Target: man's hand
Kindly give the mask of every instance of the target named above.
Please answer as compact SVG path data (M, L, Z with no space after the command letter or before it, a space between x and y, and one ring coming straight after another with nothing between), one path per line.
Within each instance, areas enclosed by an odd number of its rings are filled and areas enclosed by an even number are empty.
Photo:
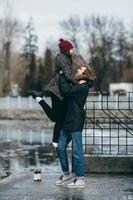
M86 83L86 81L84 80L80 80L79 83L80 84Z

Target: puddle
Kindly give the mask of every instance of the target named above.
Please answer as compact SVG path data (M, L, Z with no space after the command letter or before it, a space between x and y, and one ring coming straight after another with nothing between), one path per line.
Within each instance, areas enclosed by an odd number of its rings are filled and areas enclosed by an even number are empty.
M1 159L0 166L0 178L3 178L9 176L9 175L21 172L28 170L32 170L39 167L41 168L45 166L50 165L54 163L55 159L53 155L49 146L52 140L52 129L42 129L42 130L37 132L37 131L30 129L28 130L23 128L22 130L18 129L10 128L10 129L5 127L4 129L3 126L0 130L0 161Z

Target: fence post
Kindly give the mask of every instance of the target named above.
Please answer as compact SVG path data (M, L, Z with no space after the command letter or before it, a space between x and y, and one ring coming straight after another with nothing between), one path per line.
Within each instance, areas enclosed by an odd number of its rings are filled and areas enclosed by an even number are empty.
M19 145L21 142L21 132L19 128L17 132L18 138L17 137L18 140Z
M6 98L6 109L9 109L10 105L10 97L8 95Z
M27 97L29 98L29 108L32 109L33 107L32 97L31 96Z
M45 140L45 130L42 130L41 135L41 142L44 146Z
M21 107L21 97L19 95L17 98L17 108L20 109Z
M100 110L102 107L102 95L103 94L99 93L98 98L99 106L98 106Z
M116 94L115 99L115 107L117 110L119 106L117 105L119 104L118 99L118 94Z
M31 129L29 132L29 143L32 144L33 140L33 136L32 131Z
M9 142L11 141L11 134L9 133L11 133L9 129L10 128L7 128L6 133L6 141Z

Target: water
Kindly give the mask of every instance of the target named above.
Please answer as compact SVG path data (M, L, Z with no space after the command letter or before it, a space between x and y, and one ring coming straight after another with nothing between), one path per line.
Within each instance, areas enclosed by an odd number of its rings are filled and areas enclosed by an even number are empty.
M44 121L39 120L35 121L30 120L28 121L1 120L0 123L0 178L6 177L10 175L28 170L33 170L37 168L40 168L45 170L60 171L59 160L54 158L50 149L49 146L52 140L52 136L53 132L52 128L48 129L43 125L45 125ZM97 154L102 153L107 155L112 154L117 155L118 153L122 154L126 154L126 152L133 155L133 138L129 134L127 140L125 140L126 133L119 129L119 142L118 139L118 130L112 130L111 134L112 138L110 141L110 133L107 129L102 133L104 137L102 141L101 140L101 130L95 130L91 129L87 129L86 133L83 130L83 136L86 134L87 138L83 137L83 144L85 144L84 147L85 152L91 154ZM128 149L126 148L126 144L128 145ZM118 147L118 141L119 143L119 150ZM103 144L101 146L101 141ZM70 149L71 143L69 147Z
M27 122L21 122L21 126L19 121L19 125L19 126L16 125L18 122L8 121L4 121L0 123L0 176L1 178L9 176L9 175L28 170L34 170L35 168L39 168L44 169L49 168L50 170L50 166L54 166L53 170L58 170L59 164L52 154L51 149L50 151L49 144L51 143L52 139L52 129L41 128L37 123L36 127L35 125L32 121L28 122L29 126L28 128L27 126Z

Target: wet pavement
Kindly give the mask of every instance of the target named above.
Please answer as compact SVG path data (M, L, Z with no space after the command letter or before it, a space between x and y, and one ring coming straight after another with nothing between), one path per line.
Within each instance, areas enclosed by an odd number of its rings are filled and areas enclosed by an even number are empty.
M34 182L33 177L33 171L28 172L21 173L14 175L10 176L0 181L0 200L133 200L133 176L129 175L125 175L91 174L86 174L85 180L86 184L85 188L77 188L73 189L65 187L66 183L62 186L56 186L55 183L56 179L59 177L60 173L51 171L42 171L42 182Z
M60 169L59 160L54 158L47 145L52 141L52 129L42 129L42 127L36 129L35 127L31 129L30 126L32 122L25 122L21 129L19 122L10 122L8 121L4 123L13 125L13 127L6 127L5 124L0 129L0 178L10 175L9 177L0 180L0 200L133 200L133 175L123 175L93 174L86 174L85 180L86 184L86 188L79 188L73 189L65 187L65 183L63 186L56 186L55 182L60 175ZM30 171L36 168L41 168L43 169L42 173L43 177L41 182L33 182L33 171ZM15 123L18 127L14 128Z

